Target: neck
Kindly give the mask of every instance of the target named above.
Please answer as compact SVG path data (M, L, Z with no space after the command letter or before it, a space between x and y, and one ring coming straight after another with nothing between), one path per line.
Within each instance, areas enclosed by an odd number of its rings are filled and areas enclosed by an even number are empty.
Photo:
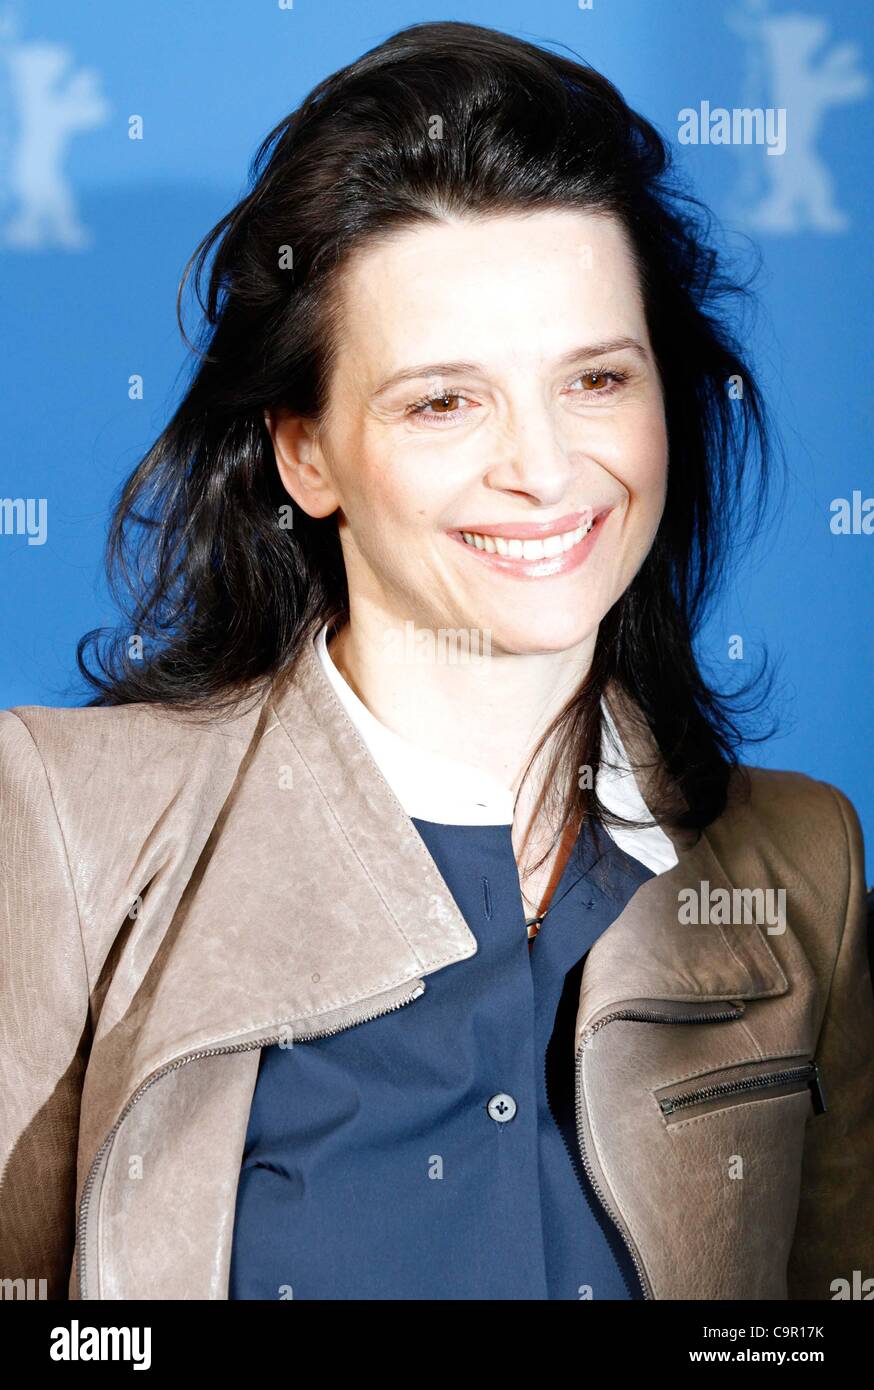
M427 643L400 642L393 647L385 643L385 632L404 633L404 623L389 623L383 615L366 607L353 611L351 620L329 643L330 656L344 678L377 719L399 735L435 753L479 767L516 792L526 765L542 734L578 688L590 668L595 636L565 651L518 654L494 648L486 655L459 656L452 647L429 651ZM534 768L526 786L537 780Z

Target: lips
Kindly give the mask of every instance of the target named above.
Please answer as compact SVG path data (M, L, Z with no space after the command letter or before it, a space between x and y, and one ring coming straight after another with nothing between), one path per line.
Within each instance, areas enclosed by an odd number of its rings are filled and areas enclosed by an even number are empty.
M534 560L557 555L577 544L591 530L594 523L593 519L587 522L583 521L575 528L537 538L508 537L493 533L461 531L465 543L478 549L516 559Z
M501 523L475 530L461 529L447 533L475 560L518 577L537 578L568 572L581 565L599 537L604 521L612 508L602 508L597 511L591 508L547 523Z

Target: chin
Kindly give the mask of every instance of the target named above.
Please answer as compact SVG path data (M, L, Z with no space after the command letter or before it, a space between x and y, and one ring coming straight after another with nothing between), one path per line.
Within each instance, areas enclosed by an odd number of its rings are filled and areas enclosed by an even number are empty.
M563 619L554 613L538 613L527 618L517 614L502 619L496 617L491 625L480 618L481 631L490 635L491 654L529 655L564 652L583 644L597 629L600 615L592 615L590 620L584 612L576 611Z

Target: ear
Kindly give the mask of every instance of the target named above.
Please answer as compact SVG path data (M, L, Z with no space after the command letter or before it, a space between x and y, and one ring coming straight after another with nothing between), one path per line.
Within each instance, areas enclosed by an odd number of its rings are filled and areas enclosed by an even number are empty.
M284 488L303 511L314 518L327 517L337 510L340 504L334 489L325 457L318 443L315 421L283 411L273 412L265 409L264 420L273 444L277 467Z

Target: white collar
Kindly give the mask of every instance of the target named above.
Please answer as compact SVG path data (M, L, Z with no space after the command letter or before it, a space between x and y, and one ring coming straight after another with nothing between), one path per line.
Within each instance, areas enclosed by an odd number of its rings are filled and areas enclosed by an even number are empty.
M513 820L514 793L499 780L478 767L434 753L398 735L377 719L349 686L329 656L326 623L313 641L328 680L390 787L409 816L446 825L511 825ZM601 765L597 783L598 797L608 809L639 820L649 816L616 726L602 700L602 714L606 728L601 750L617 767ZM641 830L608 827L616 844L658 874L674 866L678 859L670 839L657 824Z

